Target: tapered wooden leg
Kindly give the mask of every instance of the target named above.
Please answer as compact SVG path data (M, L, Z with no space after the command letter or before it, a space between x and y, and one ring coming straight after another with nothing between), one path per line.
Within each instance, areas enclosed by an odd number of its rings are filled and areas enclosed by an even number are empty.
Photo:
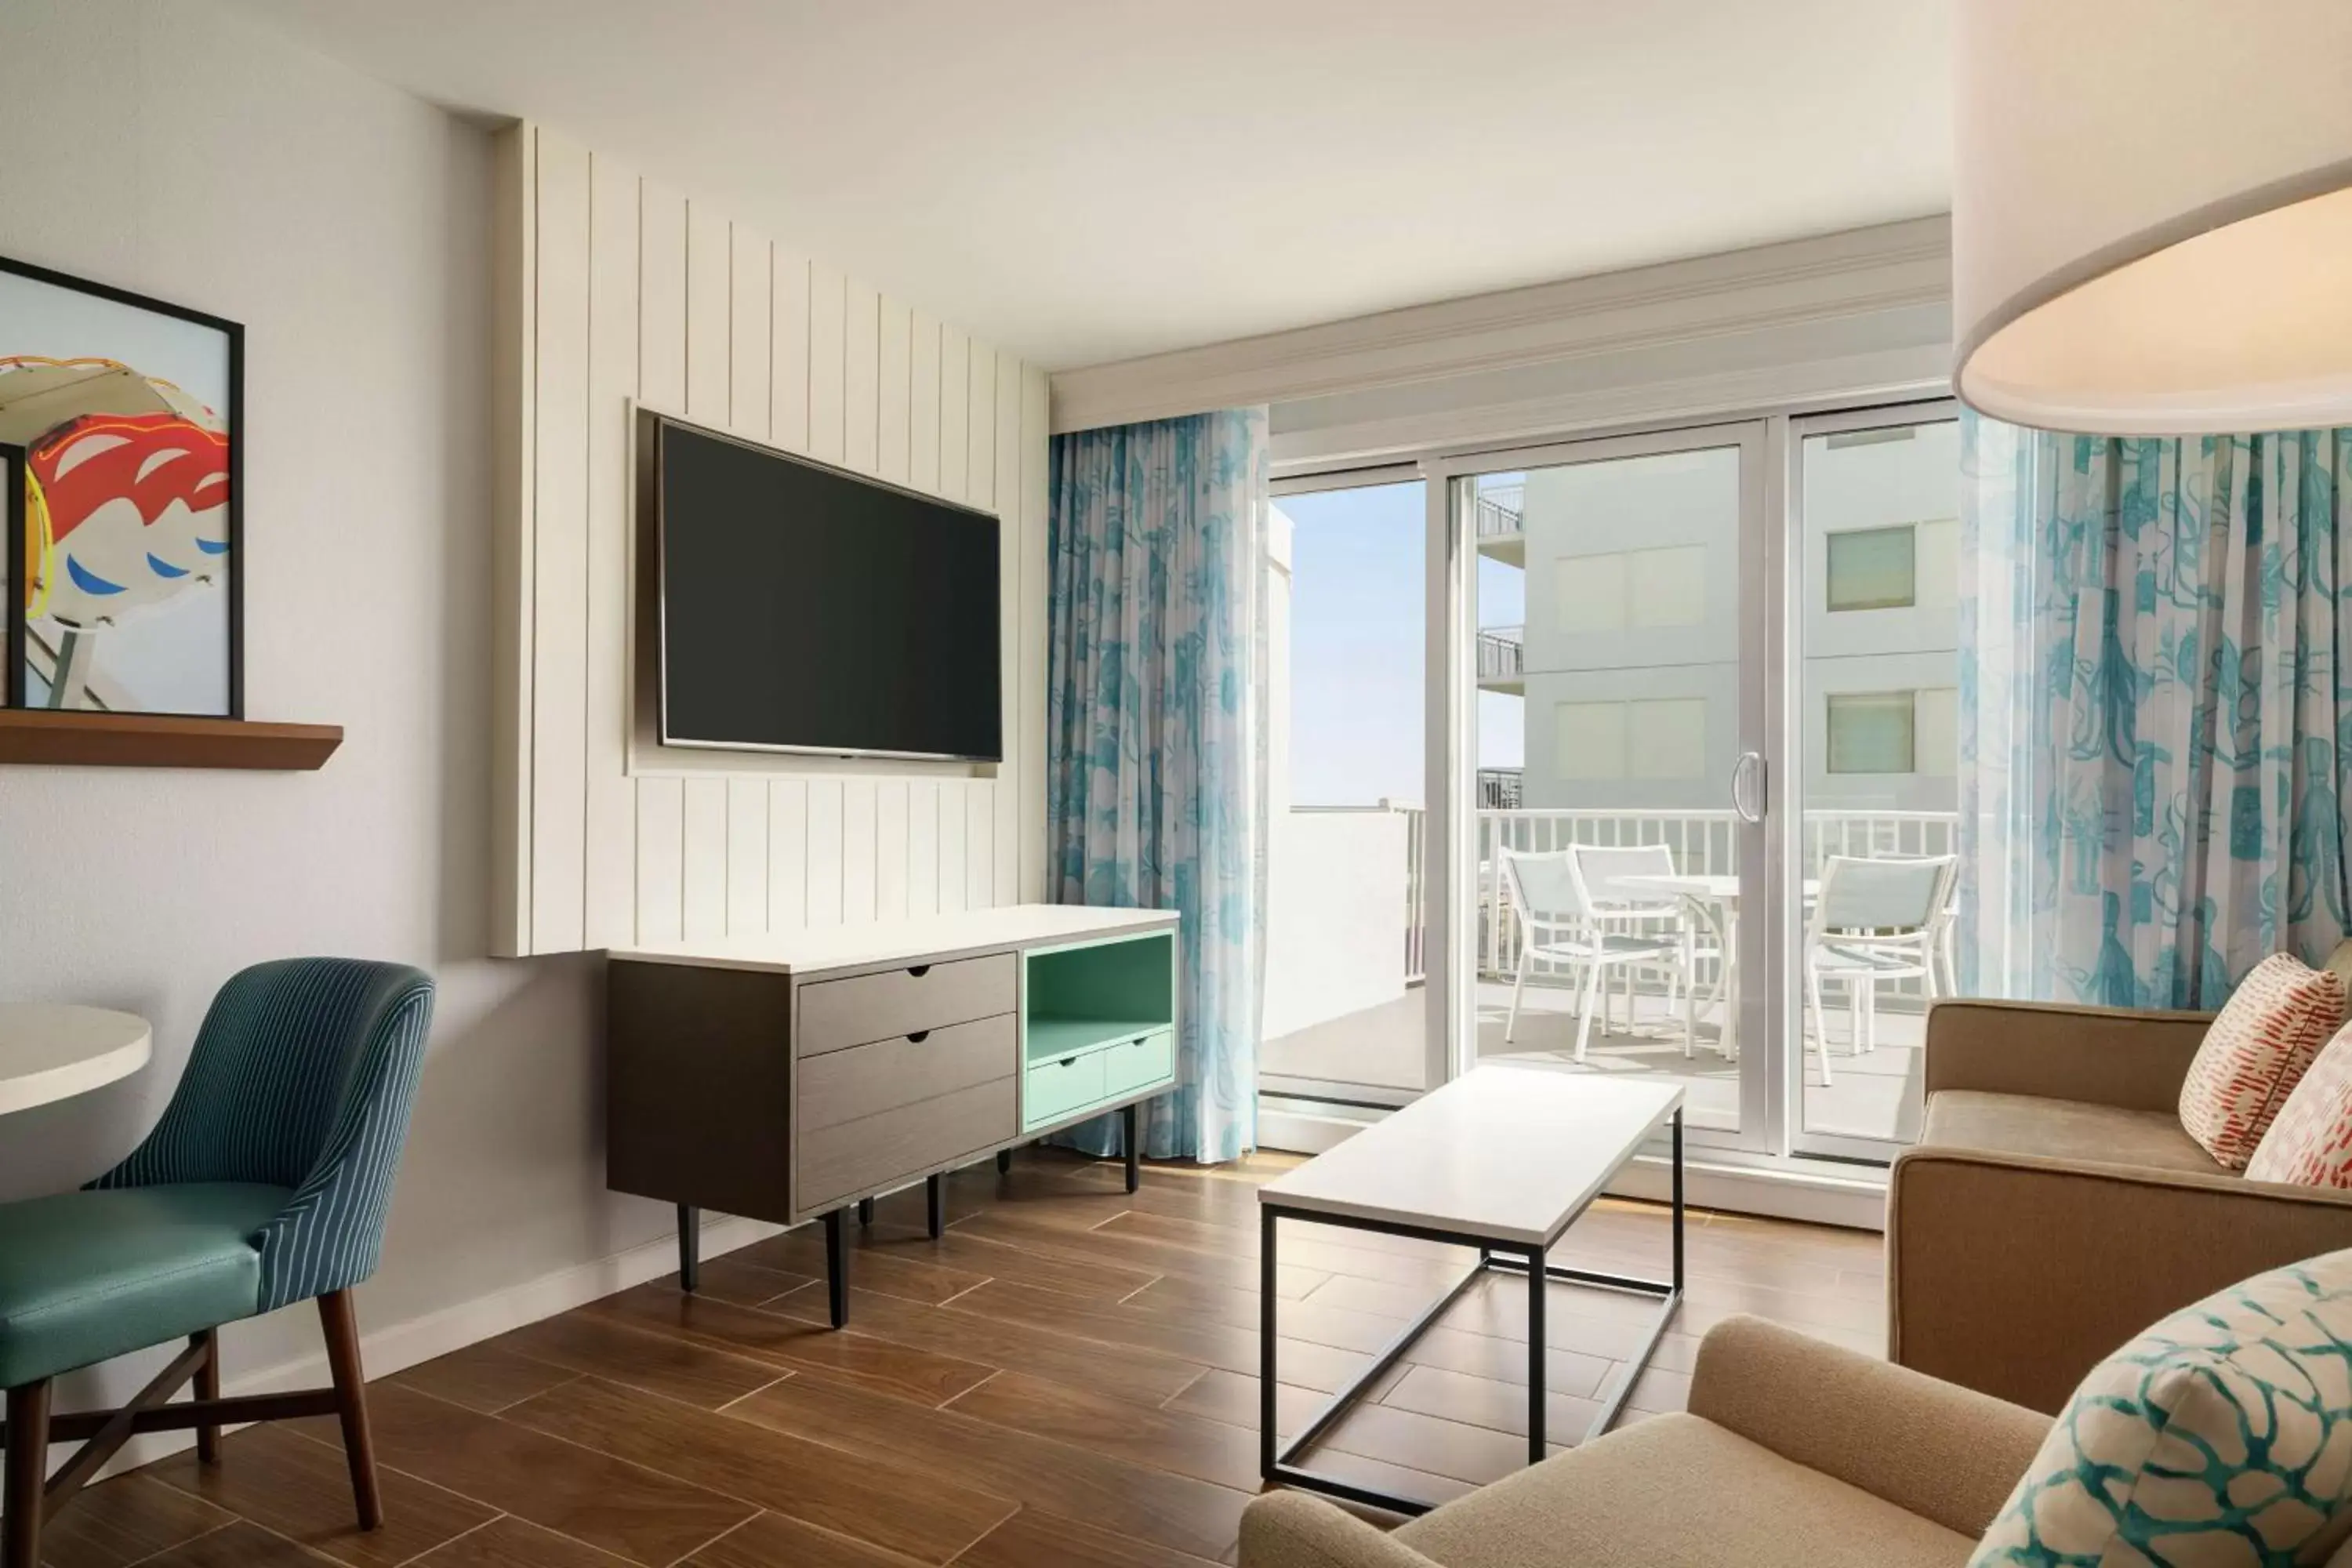
M382 1525L382 1510L364 1394L364 1378L355 1317L349 1291L338 1290L318 1298L359 1521L362 1529L373 1531Z
M928 1232L930 1239L941 1239L945 1228L943 1175L935 1173L927 1178L927 1208Z
M1125 1106L1123 1112L1123 1134L1126 1191L1131 1194L1139 1190L1140 1168L1140 1101Z
M216 1330L206 1330L191 1336L191 1344L202 1346L206 1357L194 1376L194 1398L200 1402L217 1400L220 1396L220 1383L218 1334ZM198 1460L205 1465L216 1465L219 1461L219 1427L217 1424L204 1424L196 1427Z
M677 1205L680 1285L682 1289L689 1293L697 1290L698 1286L698 1209L693 1205L680 1204Z
M997 1172L1001 1174L1010 1173L1013 1163L1013 1151L1009 1148L998 1150L995 1157Z
M844 1221L846 1210L837 1208L826 1213L824 1217L826 1247L829 1314L832 1328L838 1329L845 1327L848 1315L849 1255Z
M5 1458L5 1490L0 1490L0 1510L5 1510L5 1546L0 1546L0 1568L39 1568L51 1384L47 1379L9 1389L5 1396L8 1437Z

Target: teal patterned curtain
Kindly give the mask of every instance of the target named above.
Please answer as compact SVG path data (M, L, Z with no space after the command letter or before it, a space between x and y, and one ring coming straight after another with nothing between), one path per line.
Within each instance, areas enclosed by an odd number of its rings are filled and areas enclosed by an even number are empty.
M1052 441L1048 680L1048 870L1057 902L1176 909L1181 911L1178 1087L1146 1108L1144 1151L1152 1157L1229 1161L1254 1146L1264 880L1265 757L1263 728L1266 414L1263 407L1074 433ZM1071 1142L1096 1153L1118 1152L1118 1120L1105 1117L1076 1130Z
M2352 430L2168 439L2083 437L2023 430L1965 416L1961 692L1961 985L1964 992L2140 1006L2217 1007L2251 967L2278 950L2323 962L2347 929L2347 830L2339 806L2352 765Z

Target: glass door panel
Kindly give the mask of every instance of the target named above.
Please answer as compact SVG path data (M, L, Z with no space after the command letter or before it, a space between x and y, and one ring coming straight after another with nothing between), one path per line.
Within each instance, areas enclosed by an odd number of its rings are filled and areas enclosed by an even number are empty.
M1790 679L1802 803L1790 859L1802 869L1801 886L1789 889L1790 1070L1798 1108L1791 1146L1800 1152L1884 1160L1916 1139L1921 1103L1921 1049L1926 1004L1950 990L1951 924L1957 884L1959 595L1959 431L1948 405L1815 417L1796 423L1791 604L1796 632Z
M1371 1105L1401 1105L1442 1080L1447 1060L1440 1012L1433 1014L1425 991L1425 921L1428 517L1423 480L1277 493L1269 527L1269 810L1266 955L1259 1086L1267 1095Z
M1456 477L1454 512L1464 539L1466 664L1476 689L1461 786L1472 806L1457 880L1475 1057L1535 1057L1587 1074L1668 1078L1685 1086L1687 1123L1703 1141L1759 1146L1768 1135L1766 997L1739 978L1759 965L1767 934L1742 912L1761 910L1766 789L1760 763L1762 598L1748 589L1763 573L1762 426L1740 426L1544 448Z

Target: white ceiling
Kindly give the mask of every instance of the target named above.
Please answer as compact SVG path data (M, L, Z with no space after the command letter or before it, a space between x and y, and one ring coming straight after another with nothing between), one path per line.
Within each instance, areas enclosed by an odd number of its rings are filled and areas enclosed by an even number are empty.
M1058 369L1584 273L1941 211L1948 202L1948 0L228 0L352 65L455 108L535 119L756 224L988 339Z

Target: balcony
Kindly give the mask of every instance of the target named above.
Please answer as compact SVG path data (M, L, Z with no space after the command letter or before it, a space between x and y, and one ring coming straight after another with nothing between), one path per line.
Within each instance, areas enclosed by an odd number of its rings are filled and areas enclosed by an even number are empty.
M1523 625L1482 628L1476 638L1477 684L1480 689L1525 696L1525 629Z
M1512 485L1483 489L1476 495L1475 505L1475 543L1479 553L1517 567L1525 568L1524 485Z
M1290 814L1316 817L1315 869L1277 837L1273 848L1266 1019L1260 1070L1289 1093L1323 1082L1412 1092L1424 1087L1428 1011L1420 987L1420 812L1392 807L1382 812ZM1529 1056L1572 1066L1577 999L1567 974L1538 961L1529 973L1515 1040L1503 1039L1522 938L1502 888L1500 850L1549 851L1577 846L1665 845L1679 874L1737 875L1738 817L1730 811L1525 810L1487 805L1490 778L1497 796L1515 770L1481 770L1475 828L1474 941L1479 1056ZM1802 1122L1813 1131L1904 1142L1916 1135L1926 993L1917 979L1883 983L1876 994L1875 1048L1858 1052L1847 998L1832 990L1824 1017L1807 1020ZM1584 1071L1669 1077L1685 1086L1693 1126L1736 1128L1740 1108L1739 1062L1717 1051L1725 1020L1719 1004L1698 1011L1695 1056L1684 1057L1680 1021L1656 981L1637 982L1628 995L1613 975L1607 1026L1597 1010ZM1829 855L1907 857L1953 853L1958 820L1952 813L1809 811L1802 833L1802 874L1812 878ZM1826 1032L1835 1077L1822 1085L1811 1031ZM1717 960L1699 963L1699 994L1710 997L1723 977ZM1411 863L1381 870L1382 860L1407 854ZM1402 917L1407 931L1384 924Z

